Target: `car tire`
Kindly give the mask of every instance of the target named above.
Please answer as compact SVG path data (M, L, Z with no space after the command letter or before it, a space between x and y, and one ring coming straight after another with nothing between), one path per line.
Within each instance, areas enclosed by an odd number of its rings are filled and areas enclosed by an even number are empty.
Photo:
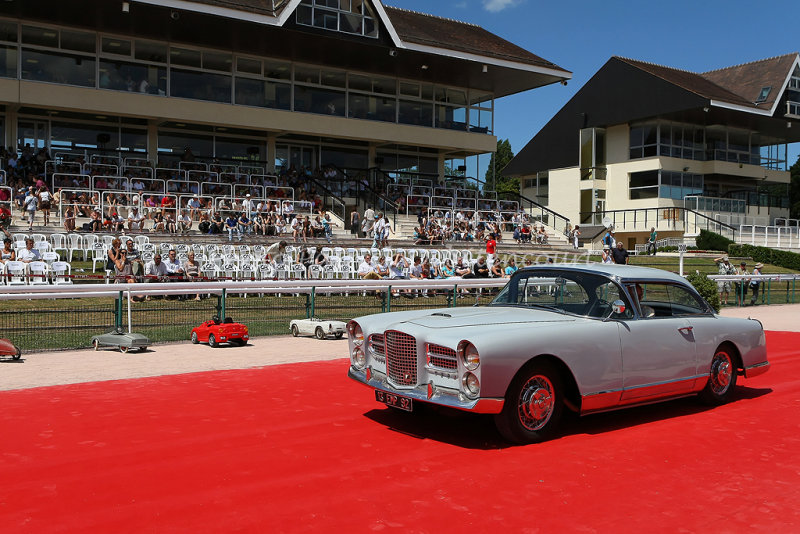
M560 375L554 367L546 362L535 362L524 367L514 378L508 388L503 409L500 414L495 415L495 424L500 434L508 441L518 444L524 444L544 441L553 437L557 431L564 408L564 390Z
M218 347L218 344L214 334L209 334L208 343L210 347L214 348Z
M231 340L231 342L233 345L241 347L246 345L246 341L242 339L233 339L235 340Z
M324 331L321 327L317 327L315 331L315 337L319 340L324 340L326 336Z
M335 338L337 339L341 339L343 337L343 333L337 333L336 335L335 333Z
M12 356L12 360L19 360L21 357L21 348L17 347L16 349L16 353Z
M147 346L143 346L139 348L139 352L146 352L147 350Z
M292 325L291 328L291 333L293 337L298 337L299 335L299 330L297 326L298 325Z
M730 346L723 345L717 348L711 362L709 373L708 381L705 387L699 394L699 398L703 403L714 406L726 403L730 400L736 385L737 379L737 370L736 359Z
M94 351L98 351L100 346L100 343L98 339L94 339L92 342Z
M127 353L129 351L129 347L124 346L120 346L119 348L120 352L125 353Z
M197 332L192 332L191 337L191 343L194 344L198 344L199 342Z

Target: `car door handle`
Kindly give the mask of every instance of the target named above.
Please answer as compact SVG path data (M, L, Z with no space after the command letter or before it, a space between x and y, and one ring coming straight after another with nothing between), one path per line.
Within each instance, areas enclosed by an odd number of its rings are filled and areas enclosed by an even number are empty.
M687 335L693 331L693 327L689 326L688 327L684 327L678 328L678 331L682 333L683 334Z

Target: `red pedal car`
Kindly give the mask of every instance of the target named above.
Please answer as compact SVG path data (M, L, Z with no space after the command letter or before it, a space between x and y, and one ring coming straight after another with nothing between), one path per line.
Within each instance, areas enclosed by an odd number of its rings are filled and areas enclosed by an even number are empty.
M19 360L21 356L21 349L13 344L10 340L4 338L0 340L0 357L11 357L12 360Z
M235 322L229 317L222 321L216 316L210 320L203 323L192 330L191 337L191 342L195 344L202 342L208 342L209 346L216 347L221 343L230 343L234 345L243 346L247 344L249 338L247 326Z

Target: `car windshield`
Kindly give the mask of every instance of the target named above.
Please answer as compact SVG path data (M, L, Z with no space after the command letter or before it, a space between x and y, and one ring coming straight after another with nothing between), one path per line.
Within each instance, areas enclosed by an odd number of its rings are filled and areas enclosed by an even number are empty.
M519 271L492 301L491 306L516 306L534 308L545 308L560 312L590 317L603 318L612 314L612 302L621 300L625 303L626 311L615 317L626 318L631 316L631 310L623 290L615 283L602 275L573 271L545 270Z

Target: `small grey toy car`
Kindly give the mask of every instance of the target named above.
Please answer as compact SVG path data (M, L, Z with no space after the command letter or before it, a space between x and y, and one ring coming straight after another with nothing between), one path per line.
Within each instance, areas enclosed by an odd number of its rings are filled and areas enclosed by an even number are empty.
M91 342L95 350L99 350L102 347L117 347L121 352L126 353L130 350L135 349L142 351L146 350L150 342L148 338L142 334L125 332L122 328L114 329L104 334L93 336Z

